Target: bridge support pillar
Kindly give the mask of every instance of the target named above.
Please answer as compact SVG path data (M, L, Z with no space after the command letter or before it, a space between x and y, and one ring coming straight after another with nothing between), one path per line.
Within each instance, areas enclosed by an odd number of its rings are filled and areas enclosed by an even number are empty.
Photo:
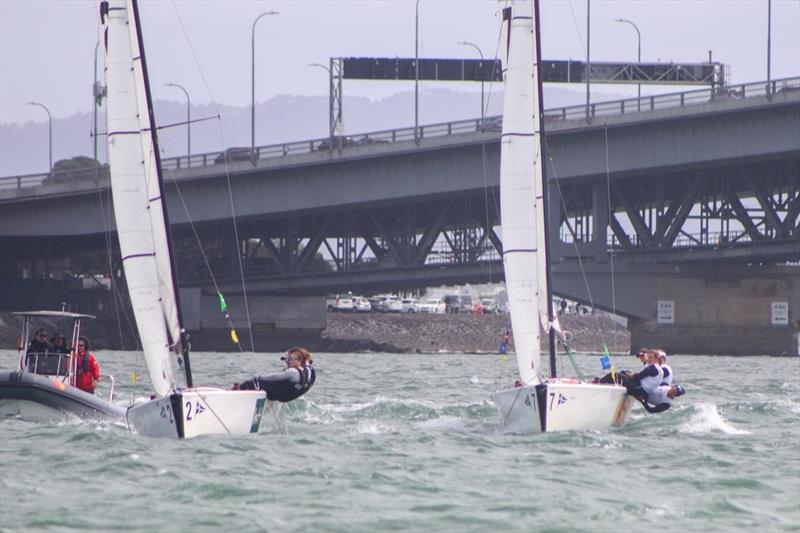
M707 267L656 276L652 279L653 291L650 297L650 316L645 318L633 318L629 320L632 351L644 346L664 348L668 353L689 354L752 355L798 355L798 334L800 299L800 277L795 269L772 267Z
M324 300L318 296L292 296L248 295L248 303L252 325L252 337L254 346L251 347L251 333L248 325L243 296L230 294L225 297L231 321L235 327L243 350L261 352L281 352L294 345L303 345L313 350L319 344L322 332L326 326L326 318ZM232 341L228 321L220 310L217 294L196 288L182 288L180 292L185 324L189 333L193 350L208 351L239 351L237 345Z

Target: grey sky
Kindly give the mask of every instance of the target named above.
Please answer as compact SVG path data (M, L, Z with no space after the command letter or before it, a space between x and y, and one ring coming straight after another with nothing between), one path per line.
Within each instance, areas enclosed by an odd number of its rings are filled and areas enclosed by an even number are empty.
M330 56L414 56L414 1L204 1L200 2L159 0L142 2L143 29L155 99L184 100L179 90L162 86L167 82L181 83L188 89L194 103L208 103L212 95L217 102L237 106L250 105L250 29L253 19L263 11L278 10L281 15L262 18L257 27L257 101L262 102L278 94L327 95L326 72L306 65L312 62L326 63ZM715 59L730 65L733 83L766 79L767 0L592 0L592 60L635 60L636 34L632 27L612 21L619 17L634 20L641 30L643 60L697 62L705 60L711 48ZM0 122L44 121L44 111L24 104L31 99L47 104L56 118L91 109L93 54L98 27L97 1L0 0ZM475 57L475 50L455 44L466 39L478 44L488 58L495 55L498 29L495 0L421 0L420 7L421 57ZM543 55L549 59L585 58L586 0L552 0L543 2ZM800 0L773 0L772 78L800 75ZM351 82L345 82L345 94L379 98L412 88L407 84L392 82ZM478 92L478 85L463 84L450 87ZM621 92L621 87L602 86L595 90ZM181 20L190 40L183 35Z

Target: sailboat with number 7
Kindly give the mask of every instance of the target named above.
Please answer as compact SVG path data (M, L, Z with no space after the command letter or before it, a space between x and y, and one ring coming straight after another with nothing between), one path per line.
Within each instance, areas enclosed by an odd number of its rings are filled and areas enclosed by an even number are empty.
M553 311L547 250L546 181L544 162L541 62L538 0L501 1L503 32L501 40L506 46L504 107L501 146L500 185L503 259L519 376L518 386L496 392L493 396L506 428L512 432L525 433L590 429L603 430L622 425L632 402L624 387L613 384L597 384L556 376L555 343L558 326ZM548 333L550 350L550 376L542 376L540 352L540 331Z
M141 435L160 437L186 438L207 434L243 434L257 432L265 412L279 405L268 400L264 391L236 391L194 386L191 369L188 339L183 327L175 273L173 267L159 151L137 0L112 0L99 3L107 86L107 135L112 195L122 260L129 294L144 353L146 367L155 394L151 400L131 406L127 411L128 424ZM181 389L176 379L173 363L182 360L187 386Z

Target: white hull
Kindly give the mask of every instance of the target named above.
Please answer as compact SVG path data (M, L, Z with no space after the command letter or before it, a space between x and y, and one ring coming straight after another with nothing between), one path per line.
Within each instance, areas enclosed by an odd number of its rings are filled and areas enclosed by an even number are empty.
M536 386L528 386L498 391L493 396L507 431L524 434L543 432L581 430L605 430L622 425L633 401L627 394L623 386L584 383L576 380L556 380Z
M130 427L141 435L152 437L185 438L211 434L240 434L257 433L265 415L275 416L281 404L266 399L266 393L262 391L235 391L212 388L201 387L178 392L128 408L127 419Z

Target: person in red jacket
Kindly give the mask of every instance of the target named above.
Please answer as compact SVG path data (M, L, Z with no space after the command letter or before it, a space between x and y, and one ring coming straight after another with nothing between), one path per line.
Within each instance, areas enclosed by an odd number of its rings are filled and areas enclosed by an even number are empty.
M93 354L88 351L90 346L88 339L84 337L80 337L77 344L76 381L76 387L93 395L97 383L100 378L100 368Z

